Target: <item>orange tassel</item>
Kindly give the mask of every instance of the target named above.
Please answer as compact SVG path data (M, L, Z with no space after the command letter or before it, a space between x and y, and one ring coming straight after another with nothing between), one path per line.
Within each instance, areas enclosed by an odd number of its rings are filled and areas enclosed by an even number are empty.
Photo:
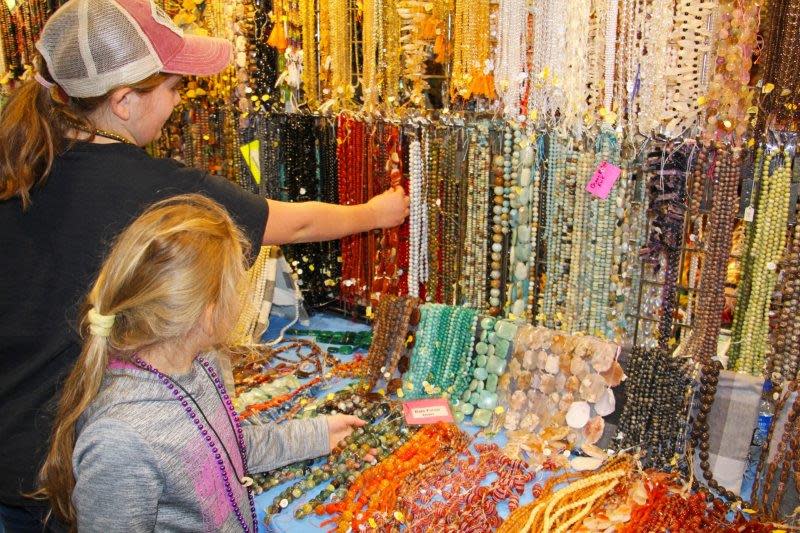
M469 88L469 92L473 95L478 95L478 96L482 95L482 83L481 76L478 75L474 75L470 84Z
M283 24L277 21L274 25L266 44L275 48L282 53L285 51L288 46L288 42L283 28Z
M438 23L437 19L433 17L428 17L422 27L421 32L421 37L426 40L433 39L436 35L436 31Z
M437 37L434 45L435 61L442 64L446 61L446 52L444 36L440 33Z
M492 74L490 74L485 76L486 96L490 99L496 99L495 86L494 79Z

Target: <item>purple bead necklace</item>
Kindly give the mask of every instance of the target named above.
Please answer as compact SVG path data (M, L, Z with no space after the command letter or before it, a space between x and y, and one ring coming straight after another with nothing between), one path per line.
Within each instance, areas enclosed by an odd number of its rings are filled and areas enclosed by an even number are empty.
M208 431L187 399L189 400L202 412L195 399L177 382L137 356L132 356L133 362L140 367L156 375L159 379L172 393L180 403L208 446L217 462L218 468L224 484L229 503L245 533L250 533L251 529L237 503L222 455ZM198 357L200 364L215 386L217 393L226 409L229 421L236 436L242 463L246 470L246 446L239 418L222 381L212 366L208 361ZM246 488L250 508L252 521L252 532L257 533L257 515L252 492L246 485L243 477L239 482ZM208 420L203 414L206 423L219 440L219 444L225 452L236 476L236 469L221 439Z

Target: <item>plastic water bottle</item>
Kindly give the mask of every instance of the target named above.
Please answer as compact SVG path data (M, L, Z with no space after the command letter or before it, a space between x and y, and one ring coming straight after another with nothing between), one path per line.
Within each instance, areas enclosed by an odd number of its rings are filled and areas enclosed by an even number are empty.
M757 424L753 432L747 461L747 465L742 482L740 493L743 498L749 499L762 449L766 442L767 436L774 417L774 402L772 397L773 383L768 379L763 382L762 393L759 405Z
M771 424L773 420L775 407L772 395L773 385L770 379L766 379L762 388L762 395L759 406L759 410L757 426L753 438L753 442L759 446L763 446L766 441Z

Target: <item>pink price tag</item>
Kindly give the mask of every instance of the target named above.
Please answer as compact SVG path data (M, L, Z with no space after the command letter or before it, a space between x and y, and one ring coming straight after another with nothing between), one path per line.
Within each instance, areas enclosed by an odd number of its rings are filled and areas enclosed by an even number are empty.
M599 165L591 179L586 186L586 190L593 195L602 199L607 199L611 190L621 174L621 168L603 160Z
M443 398L436 398L434 399L426 399L404 402L403 409L406 423L410 425L423 425L441 422L454 423L448 401Z

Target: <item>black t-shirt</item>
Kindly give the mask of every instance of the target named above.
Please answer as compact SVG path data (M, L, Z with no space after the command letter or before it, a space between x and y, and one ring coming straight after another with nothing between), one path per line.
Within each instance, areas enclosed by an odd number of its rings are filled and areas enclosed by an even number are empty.
M143 149L123 144L92 144L81 142L58 157L45 184L32 190L32 206L24 212L18 199L0 202L0 502L9 505L31 504L19 493L31 491L48 447L52 419L61 384L81 351L77 331L77 312L96 275L111 242L142 210L160 199L185 193L201 193L225 206L252 243L254 255L259 249L268 214L267 201L221 178L188 168L172 160L151 158Z

